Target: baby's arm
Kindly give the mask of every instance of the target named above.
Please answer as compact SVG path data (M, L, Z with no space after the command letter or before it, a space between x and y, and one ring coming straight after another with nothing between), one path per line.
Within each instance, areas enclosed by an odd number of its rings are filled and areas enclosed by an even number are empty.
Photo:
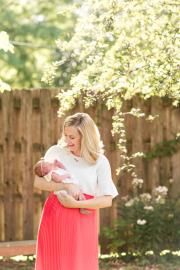
M57 183L63 182L65 179L70 178L70 174L69 173L61 175L60 175L54 171L53 171L51 175L51 180Z

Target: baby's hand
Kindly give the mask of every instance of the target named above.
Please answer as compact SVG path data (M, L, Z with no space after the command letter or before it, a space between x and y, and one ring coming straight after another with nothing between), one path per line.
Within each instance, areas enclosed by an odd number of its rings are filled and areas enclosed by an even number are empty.
M80 208L80 213L83 214L87 215L91 214L91 211L87 209L83 208Z

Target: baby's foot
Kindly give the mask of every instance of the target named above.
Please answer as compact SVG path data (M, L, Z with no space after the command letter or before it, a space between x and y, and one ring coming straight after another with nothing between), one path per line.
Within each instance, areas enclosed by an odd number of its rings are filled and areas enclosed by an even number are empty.
M80 213L83 214L88 215L92 212L89 210L84 208L80 208Z
M67 194L67 191L63 190L59 190L61 191L55 191L54 193L57 197L60 202L59 196L62 194L62 195Z

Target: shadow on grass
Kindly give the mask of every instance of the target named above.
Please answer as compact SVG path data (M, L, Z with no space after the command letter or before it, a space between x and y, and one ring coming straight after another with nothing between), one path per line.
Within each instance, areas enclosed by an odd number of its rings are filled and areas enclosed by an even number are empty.
M4 259L0 261L0 270L34 270L34 262L30 261L21 261L17 262L10 259Z

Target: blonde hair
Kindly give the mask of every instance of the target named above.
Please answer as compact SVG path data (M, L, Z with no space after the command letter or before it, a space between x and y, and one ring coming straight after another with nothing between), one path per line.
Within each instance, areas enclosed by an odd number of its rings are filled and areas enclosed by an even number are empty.
M100 134L98 129L95 123L91 117L86 113L77 113L75 114L67 117L64 122L63 129L62 138L61 142L63 142L64 138L64 131L65 127L74 127L77 129L81 136L81 155L87 162L91 164L95 164L101 153L103 153L103 144L100 138Z

